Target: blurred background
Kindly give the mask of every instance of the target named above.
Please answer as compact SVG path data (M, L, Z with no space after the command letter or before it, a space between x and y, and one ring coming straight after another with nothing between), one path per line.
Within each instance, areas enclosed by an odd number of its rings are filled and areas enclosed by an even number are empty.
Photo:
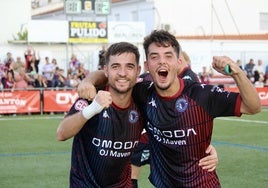
M91 71L98 69L98 55L103 46L107 47L111 43L121 41L128 41L138 45L143 55L142 41L144 37L154 29L166 29L175 35L182 46L183 50L187 52L191 59L192 69L197 73L202 72L202 68L206 66L208 70L211 62L211 57L218 54L231 56L234 60L241 60L242 67L252 59L257 63L258 59L262 59L264 68L268 63L268 8L266 0L238 0L234 1L228 0L202 0L198 1L192 0L90 0L10 0L1 2L0 20L2 24L0 39L0 51L1 63L5 58L7 52L12 52L13 58L19 57L24 58L24 51L29 47L39 53L40 59L39 68L45 63L45 57L57 59L58 65L64 69L66 74L69 67L69 62L73 53L83 63L85 68ZM145 61L142 55L141 62Z

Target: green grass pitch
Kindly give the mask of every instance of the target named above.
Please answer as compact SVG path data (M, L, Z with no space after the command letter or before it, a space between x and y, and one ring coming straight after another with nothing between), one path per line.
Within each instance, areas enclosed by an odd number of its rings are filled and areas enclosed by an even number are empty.
M63 115L43 115L19 116L0 116L0 188L51 188L64 188L68 187L72 139L64 142L60 142L56 140L56 129ZM256 115L244 115L240 118L233 117L219 118L215 119L212 143L216 148L219 158L219 163L217 167L217 171L223 188L235 188L239 187L248 188L259 188L267 187L268 183L268 108L263 108L262 112ZM139 181L139 188L154 187L148 182L149 167L147 164L142 170Z

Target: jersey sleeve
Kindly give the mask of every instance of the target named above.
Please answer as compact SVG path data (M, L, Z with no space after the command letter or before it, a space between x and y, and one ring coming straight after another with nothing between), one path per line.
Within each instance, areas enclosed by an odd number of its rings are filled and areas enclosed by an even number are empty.
M68 116L76 113L83 110L84 108L91 104L92 101L88 101L88 100L82 98L78 98L72 106L66 116Z
M209 114L214 118L218 117L229 116L241 116L240 108L241 104L241 98L239 93L232 92L226 91L221 88L217 86L208 85L200 84L200 86L194 89L196 90L192 92L197 94L196 95L198 96L194 96L199 104L204 107Z
M134 102L139 106L140 106L144 105L147 98L147 97L152 89L153 87L153 82L149 81L142 81L144 82L140 82L135 85L133 90L132 95Z

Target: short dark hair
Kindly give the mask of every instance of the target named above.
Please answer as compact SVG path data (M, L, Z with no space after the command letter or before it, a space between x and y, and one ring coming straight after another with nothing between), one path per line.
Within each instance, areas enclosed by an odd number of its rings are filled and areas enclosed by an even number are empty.
M155 43L160 46L165 47L172 46L174 49L177 55L178 58L181 52L181 47L175 36L171 34L167 31L163 30L155 30L151 32L151 34L145 37L144 40L143 46L145 51L146 58L148 58L148 49L150 45L150 44Z
M139 65L140 54L138 48L134 45L130 43L126 42L117 42L119 43L115 43L110 46L105 53L105 60L106 64L108 64L110 60L110 56L117 55L119 55L123 53L133 53L135 56L137 65Z

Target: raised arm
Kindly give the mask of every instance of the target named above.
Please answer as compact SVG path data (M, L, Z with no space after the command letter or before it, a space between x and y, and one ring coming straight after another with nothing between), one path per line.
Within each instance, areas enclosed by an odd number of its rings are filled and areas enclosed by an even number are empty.
M107 108L112 103L112 99L110 93L111 92L103 91L99 91L92 103L86 107L81 111L66 117L61 121L57 129L57 139L60 141L64 141L74 136L80 131L87 121L95 115L102 111L103 108Z
M101 87L107 84L108 80L106 76L105 75L104 71L100 70L92 72L87 76L87 77L83 79L81 83L79 85L77 90L78 92L79 97L84 98L91 100L95 97L96 93L96 87Z
M229 65L231 72L230 76L234 79L238 88L239 89L242 100L241 109L240 107L240 112L244 114L255 114L261 111L261 105L257 90L256 89L251 82L247 77L244 71L232 60L228 57L224 56L214 56L212 65L214 69L221 73L225 75L229 75L224 71L225 65Z

